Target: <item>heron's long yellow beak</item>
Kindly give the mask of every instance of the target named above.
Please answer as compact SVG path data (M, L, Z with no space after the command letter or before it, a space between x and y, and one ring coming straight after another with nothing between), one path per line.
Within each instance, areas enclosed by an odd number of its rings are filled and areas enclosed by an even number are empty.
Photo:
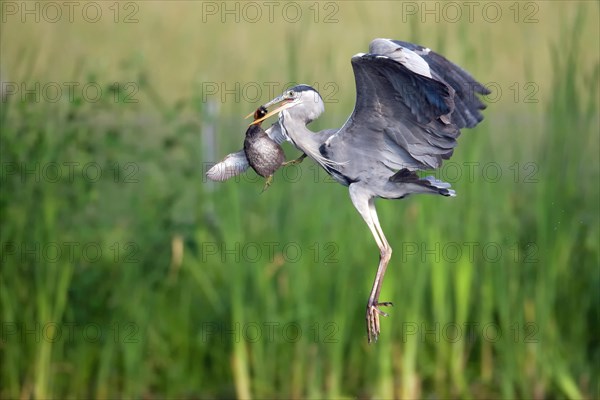
M267 109L272 106L278 104L283 103L282 105L275 109L269 112L263 117L252 122L250 125L258 124L271 116L284 110L291 107L296 104L295 99L287 97L284 94L275 98L262 106ZM248 114L245 118L246 119L254 115L254 111L253 113Z
M285 103L280 106L269 112L264 116L263 117L252 122L250 125L252 125L260 123L271 116L280 112L295 105L294 101L288 100L283 100L287 102Z

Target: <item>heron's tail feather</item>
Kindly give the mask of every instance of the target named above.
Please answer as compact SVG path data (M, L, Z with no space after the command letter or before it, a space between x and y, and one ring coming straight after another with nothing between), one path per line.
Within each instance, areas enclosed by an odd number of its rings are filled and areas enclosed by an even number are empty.
M422 178L420 177L413 171L403 168L389 178L390 181L396 183L411 183L420 186L426 192L434 192L446 196L455 197L456 195L454 190L450 189L451 185L448 183L437 179L433 176L429 176Z
M455 191L449 188L452 186L448 183L437 179L433 176L428 176L421 179L429 182L430 186L434 188L438 189L438 193L445 196L455 197L456 195Z

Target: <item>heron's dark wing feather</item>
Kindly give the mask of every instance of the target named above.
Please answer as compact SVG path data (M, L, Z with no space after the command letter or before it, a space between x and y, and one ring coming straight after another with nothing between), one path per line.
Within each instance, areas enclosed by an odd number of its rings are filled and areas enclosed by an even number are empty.
M223 160L213 166L206 174L207 178L214 181L224 181L240 174L244 172L249 166L244 150L240 150L240 151L227 155Z
M488 90L478 83L466 72L440 56L418 46L405 46L397 42L385 39L375 39L369 48L377 53L357 55L352 58L357 93L355 109L344 126L326 144L322 151L339 154L338 161L342 161L355 157L370 158L371 166L375 161L390 169L428 169L440 167L442 160L451 156L462 127L472 127L483 118L479 112L484 106L477 97L477 93L485 94ZM419 53L430 55L428 60ZM352 171L358 176L362 171ZM327 149L332 146L337 149Z
M357 104L364 108L378 108L378 104L372 100L376 98L384 99L401 103L408 108L419 123L426 124L453 111L454 107L453 98L454 91L444 83L413 72L400 63L386 56L371 54L366 54L359 57L353 57L352 61L357 87L362 89L362 93L357 93Z
M433 78L440 80L448 84L455 92L454 100L455 104L455 110L451 117L451 121L460 129L464 127L472 128L484 118L479 111L486 108L485 104L479 99L478 95L485 95L490 94L490 90L478 82L466 71L459 66L446 59L445 57L425 47L407 42L392 40L395 44L413 51L422 57L429 65ZM376 41L374 40L370 46L373 47ZM375 39L378 40L388 40L386 39Z
M365 159L365 166L370 162L382 163L390 169L429 169L439 167L445 158L449 158L455 146L459 130L454 124L448 123L448 115L452 113L454 106L452 99L453 90L443 83L411 71L403 65L385 56L368 54L352 57L352 65L354 70L357 92L356 104L353 113L345 124L327 143L323 150L327 152L327 146L335 146L341 160L359 157Z

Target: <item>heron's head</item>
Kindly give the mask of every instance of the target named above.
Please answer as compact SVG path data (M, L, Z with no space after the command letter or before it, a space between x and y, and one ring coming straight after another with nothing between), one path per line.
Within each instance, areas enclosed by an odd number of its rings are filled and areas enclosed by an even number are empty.
M301 121L307 124L319 117L324 112L324 103L318 91L307 85L298 85L286 91L281 95L277 97L263 106L267 108L278 104L278 106L261 118L254 121L253 124L259 123L272 115L286 111L290 118Z

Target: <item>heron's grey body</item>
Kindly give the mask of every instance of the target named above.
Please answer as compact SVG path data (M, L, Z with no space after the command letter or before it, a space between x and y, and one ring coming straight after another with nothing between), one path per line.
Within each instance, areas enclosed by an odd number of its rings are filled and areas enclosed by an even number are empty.
M436 169L452 155L460 129L473 127L483 119L480 110L486 108L477 95L489 94L488 90L462 69L431 50L414 44L386 39L375 39L370 43L370 54L356 54L351 60L356 82L356 104L352 114L341 128L315 132L310 131L306 125L318 117L324 110L324 104L317 91L306 85L298 85L264 106L285 103L278 108L279 120L271 127L269 136L285 138L324 168L336 181L349 187L350 198L370 229L380 250L380 261L367 306L367 333L369 342L380 334L379 315L387 315L378 308L392 303L379 303L379 296L383 279L392 250L380 226L374 203L374 198L399 199L414 193L429 193L454 196L449 184L430 177L420 178L414 171Z

